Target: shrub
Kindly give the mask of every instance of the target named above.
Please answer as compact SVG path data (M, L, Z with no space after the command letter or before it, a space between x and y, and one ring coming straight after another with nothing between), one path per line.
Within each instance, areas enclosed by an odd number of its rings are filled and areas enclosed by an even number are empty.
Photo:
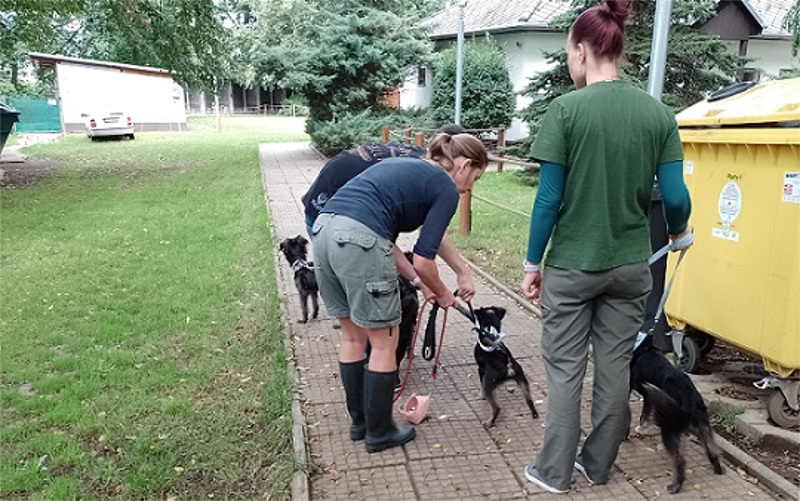
M312 145L326 156L331 156L339 151L369 142L380 142L382 127L388 126L391 131L396 132L402 130L408 123L415 129L431 129L435 127L428 113L412 110L371 109L359 112L345 112L339 113L330 121L321 121L308 117L306 124L306 131L311 138ZM399 140L398 136L394 136L389 139L395 142Z
M461 105L461 125L468 129L477 129L492 128L501 125L509 125L514 116L515 106L515 96L509 75L506 55L500 46L492 39L467 41L463 46L462 92ZM431 112L436 123L454 122L456 59L456 48L452 47L443 51L434 67L434 76Z

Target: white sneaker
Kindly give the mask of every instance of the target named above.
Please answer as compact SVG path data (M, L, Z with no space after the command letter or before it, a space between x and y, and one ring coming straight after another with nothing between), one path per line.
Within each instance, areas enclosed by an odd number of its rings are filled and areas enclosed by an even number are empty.
M564 490L558 489L547 484L544 481L541 477L534 463L529 463L525 468L525 477L530 481L535 484L539 487L551 493L558 494L564 494L568 492L568 490Z
M594 485L595 483L589 476L583 464L581 456L580 455L575 458L574 464L574 468L583 474L583 475L590 485Z

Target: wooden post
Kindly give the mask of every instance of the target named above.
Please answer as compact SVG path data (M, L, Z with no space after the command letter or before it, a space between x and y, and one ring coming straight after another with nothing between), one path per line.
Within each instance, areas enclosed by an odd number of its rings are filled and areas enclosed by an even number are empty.
M405 127L405 140L406 144L411 144L412 128L413 127L409 124L408 123Z
M381 140L384 144L385 143L389 142L389 127L387 126L383 126L381 132Z
M416 132L414 138L415 136L414 142L415 146L419 147L423 147L424 143L424 133L420 132Z
M459 235L464 236L468 236L471 232L471 190L459 196L460 198L459 221Z
M498 152L497 157L504 157L505 153L505 126L501 124L498 128ZM503 162L499 160L497 167L497 172L503 172Z

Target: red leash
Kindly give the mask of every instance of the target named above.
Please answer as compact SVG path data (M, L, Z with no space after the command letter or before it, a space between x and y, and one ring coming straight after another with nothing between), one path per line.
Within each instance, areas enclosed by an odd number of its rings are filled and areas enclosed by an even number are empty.
M398 399L405 389L410 372L412 363L414 356L414 351L421 323L421 321L426 305L434 303L434 299L424 301L419 310L415 330L409 347L407 356L408 360L403 380L400 387L395 393L393 398L393 402L398 400ZM434 362L434 366L432 372L432 379L437 380L439 358L441 351L445 332L445 328L447 317L447 308L444 308L441 333L439 343Z

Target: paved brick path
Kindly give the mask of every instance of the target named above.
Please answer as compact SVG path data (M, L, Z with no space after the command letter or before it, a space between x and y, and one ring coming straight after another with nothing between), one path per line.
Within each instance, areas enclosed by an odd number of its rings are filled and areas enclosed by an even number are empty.
M523 466L535 457L543 437L547 389L539 351L540 322L513 298L476 275L477 294L473 306L499 305L509 310L503 325L507 343L526 372L541 418L533 420L513 383L497 391L502 410L495 427L487 431L480 423L488 415L488 404L479 398L478 377L472 354L474 341L469 322L456 313L449 314L437 381L431 379L431 363L415 356L404 399L413 392L433 395L429 420L416 427L417 438L405 446L374 454L366 454L363 443L348 440L348 419L337 364L338 332L322 310L320 320L298 325L299 304L289 265L280 255L277 274L279 292L286 298L286 322L298 381L296 393L305 422L305 450L308 456L310 473L307 484L295 490L295 497L316 500L405 500L524 499L637 500L666 498L673 500L718 499L774 499L772 494L726 463L726 474L714 476L699 444L686 439L687 480L681 493L669 496L664 487L670 482L671 463L656 435L636 436L623 444L608 485L592 486L578 473L567 496L557 496L541 491L523 477ZM270 218L276 241L305 232L300 200L325 160L306 144L261 144L260 158ZM591 364L584 387L583 430L590 430ZM440 269L446 283L455 284L455 277L445 265ZM635 421L641 406L635 394L631 401ZM414 241L404 235L399 242L404 249ZM397 422L403 418L395 412Z

